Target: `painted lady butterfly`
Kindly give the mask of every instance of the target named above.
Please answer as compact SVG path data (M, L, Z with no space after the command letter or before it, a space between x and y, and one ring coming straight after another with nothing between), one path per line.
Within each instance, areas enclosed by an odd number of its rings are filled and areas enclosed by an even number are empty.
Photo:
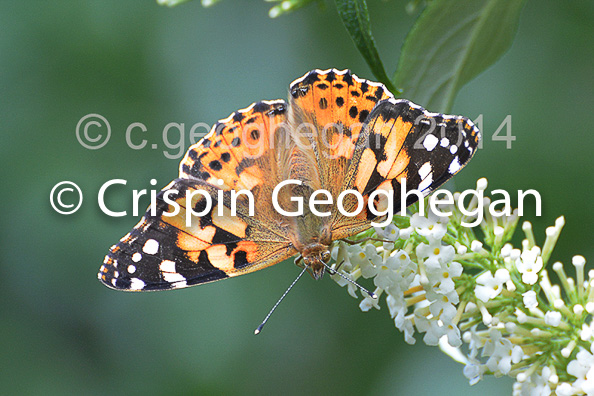
M370 223L381 219L367 207L369 196L376 190L394 191L394 212L399 212L401 183L405 178L408 190L417 189L426 196L447 181L468 162L476 150L480 137L478 129L465 117L431 113L406 100L396 99L382 84L360 79L349 71L313 70L291 84L288 104L283 100L257 102L217 123L206 137L190 148L181 162L179 177L163 189L142 219L106 256L97 277L110 288L133 291L173 289L206 283L255 271L275 264L299 254L315 279L322 277L333 241L346 238L370 228ZM295 208L297 204L292 197L309 198L315 190L326 189L335 200L344 190L357 190L366 201L362 211L354 217L343 216L334 205L323 203L318 205L331 215L325 217L317 216L305 204L305 213L295 217L284 216L274 209L271 201L274 187L288 179L303 181L301 185L291 184L282 189L278 199L283 208ZM190 227L186 226L186 193L200 192L192 195L191 209L204 214L194 218ZM345 210L350 213L359 205L355 195L347 195L343 203ZM247 190L253 194L257 207L253 216L249 214L250 200L239 190ZM386 205L376 193L372 204L378 208ZM411 194L407 199L407 206L416 201L417 197ZM232 205L237 211L236 216L231 216ZM230 205L234 195L236 204Z

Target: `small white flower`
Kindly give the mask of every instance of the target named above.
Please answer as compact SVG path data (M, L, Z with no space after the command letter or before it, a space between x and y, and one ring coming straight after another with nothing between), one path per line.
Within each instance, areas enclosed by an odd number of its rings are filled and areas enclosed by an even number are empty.
M366 244L364 251L358 253L358 256L361 260L357 262L361 270L362 276L367 279L373 277L378 273L379 269L383 262L382 257L378 254L375 246L371 244ZM352 259L353 264L355 264L355 260Z
M535 291L531 290L528 291L522 294L525 307L528 309L536 308L538 305L537 296Z
M486 302L494 298L500 294L503 289L503 284L509 280L510 280L510 275L508 269L498 269L494 275L489 271L486 272L477 277L476 281L475 292L476 297L482 301Z
M451 324L444 325L445 329L445 334L447 338L449 345L456 348L461 346L462 342L459 328L455 325L450 323Z
M441 337L446 333L445 328L440 326L437 320L433 319L429 319L422 315L415 313L414 319L415 321L415 325L420 332L425 333L423 339L426 344L432 346L437 346Z
M455 253L455 247L448 245L442 245L441 240L431 240L429 244L421 243L416 247L416 253L418 257L425 259L437 259L440 263L444 263L452 261L454 257Z
M469 362L465 366L463 370L463 374L469 381L469 385L474 385L479 382L482 378L485 371L486 371L486 367L477 360L473 358L469 358Z
M413 231L414 231L414 227L411 226L403 229L400 229L399 235L399 239L405 240L409 239Z
M567 373L577 378L577 380L572 384L574 388L578 389L589 395L594 395L594 355L581 347L576 356L576 359L570 362L567 367ZM591 349L594 349L594 344L592 344Z
M512 344L511 341L506 338L502 337L501 332L495 328L491 328L489 332L490 337L487 341L483 350L483 354L490 357L486 363L487 368L494 372L499 372L503 374L508 374L511 369L512 364L518 363L521 359L523 355L521 347Z
M438 259L432 258L434 259L428 259L425 263L425 268L430 285L437 289L436 291L443 294L447 294L455 290L455 286L453 279L460 276L462 274L463 268L458 262L448 262L440 263Z
M399 261L397 257L391 256L378 266L376 275L374 278L374 284L378 287L382 289L386 290L396 284L398 277L397 270Z
M517 269L522 275L522 281L526 284L531 285L535 284L538 280L540 271L543 267L543 263L542 258L540 255L540 249L535 245L532 249L523 251L521 254L520 258L515 260L515 264Z
M546 324L555 327L559 326L560 322L561 322L562 316L560 312L554 311L549 311L545 313L545 315L544 319Z
M439 299L432 302L429 307L430 311L434 318L441 320L445 325L451 324L454 317L455 317L457 310L453 303L444 295Z
M429 212L427 217L423 217L418 213L413 214L410 221L411 225L419 235L435 240L441 240L445 235L447 231L447 223L448 219L447 217L443 218L436 215L431 212Z
M383 228L381 227L373 227L377 235L386 242L383 243L383 248L386 250L390 250L394 249L394 242L398 239L400 231L392 222L389 225Z

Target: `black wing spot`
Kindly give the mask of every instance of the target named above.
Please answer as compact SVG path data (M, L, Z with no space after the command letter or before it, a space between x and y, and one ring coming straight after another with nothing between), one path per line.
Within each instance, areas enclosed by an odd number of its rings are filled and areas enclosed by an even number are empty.
M207 206L207 199L206 199L203 197L196 202L196 203L193 208L196 213L202 213L206 210Z
M310 71L307 76L303 79L302 83L305 85L312 85L317 81L319 80L319 76L317 72L313 71Z
M369 114L369 111L367 110L362 110L359 114L359 120L361 123L364 122L367 118Z
M338 83L333 86L337 89L341 89L344 88L344 85L339 83Z
M239 269L249 265L249 263L247 259L247 252L242 250L240 250L235 252L234 257L234 268Z
M222 169L222 165L219 160L214 160L209 163L209 167L215 171L219 171Z
M352 106L349 110L349 114L351 118L356 118L358 113L358 110L356 106Z
M197 161L193 163L193 165L191 169L191 174L196 175L200 172L202 171L202 164L198 161Z
M326 81L331 82L336 80L336 76L334 71L331 71L326 74Z
M375 97L376 97L378 101L382 96L384 92L384 91L383 87L379 86L376 91L375 93Z
M319 102L319 105L320 109L324 110L325 109L328 107L328 103L326 98L321 98Z
M239 146L241 143L241 139L238 137L234 137L234 138L231 143L232 146L235 147Z
M352 75L350 71L346 71L348 72L343 75L343 79L349 86L353 85L353 80Z
M264 102L261 101L254 104L253 110L254 112L263 113L269 110L271 106L268 104Z
M369 86L367 82L368 81L364 81L361 85L361 91L363 94L367 92L369 88Z
M318 88L322 90L326 90L329 86L327 84L321 83L317 85Z
M236 122L241 122L245 117L242 113L238 112L235 112L232 119Z
M357 91L353 91L355 90L351 91L351 95L355 97L359 97L361 96L359 92Z
M208 139L203 139L202 142L202 146L206 148L209 148L211 144L211 141Z
M230 161L231 157L230 153L229 152L225 152L221 154L221 160L226 163Z
M336 100L336 104L338 107L342 107L344 105L344 101L343 97L337 97Z

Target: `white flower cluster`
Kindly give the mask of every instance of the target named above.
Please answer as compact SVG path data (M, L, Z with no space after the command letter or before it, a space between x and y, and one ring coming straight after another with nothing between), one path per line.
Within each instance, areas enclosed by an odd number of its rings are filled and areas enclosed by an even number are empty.
M486 210L480 226L484 235L484 243L478 240L473 230L461 226L461 222L470 220L460 212L449 206L453 213L450 217L413 213L408 224L405 218L394 217L401 229L393 225L359 236L361 243L352 245L342 241L333 249L334 269L353 280L373 279L376 296L385 295L386 304L397 328L404 333L406 342L413 344L415 330L423 335L424 342L429 345L437 345L454 359L464 364L464 374L473 385L486 374L511 376L515 378L514 395L565 395L582 394L594 396L594 278L594 270L590 270L586 280L584 271L586 260L580 255L572 259L576 270L575 280L566 276L562 263L553 263L552 268L559 278L560 285L552 285L548 276L547 263L564 224L563 218L557 219L555 226L548 228L542 249L536 245L531 224L526 221L521 228L526 236L519 250L509 243L518 222L517 211L510 216L495 216ZM365 295L360 304L361 310L380 309L379 300ZM341 286L347 286L349 294L357 298L357 287L334 274L332 278ZM476 189L484 191L487 186L486 179L480 179ZM469 203L467 214L477 207L477 198ZM489 207L490 199L484 198L483 207Z

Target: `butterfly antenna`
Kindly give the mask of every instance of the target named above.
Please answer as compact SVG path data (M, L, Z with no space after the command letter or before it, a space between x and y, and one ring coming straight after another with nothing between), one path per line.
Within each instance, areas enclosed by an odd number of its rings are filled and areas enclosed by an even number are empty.
M376 299L379 297L373 292L368 291L367 289L363 287L353 280L347 277L341 273L336 270L333 269L325 263L322 262L330 274L336 274L360 289L363 293L364 292L370 296L371 298Z
M272 308L263 321L257 328L254 332L255 335L259 334L266 323L279 304L280 304L285 297L305 272L307 270L308 266L304 266L303 270L301 272L288 288Z

